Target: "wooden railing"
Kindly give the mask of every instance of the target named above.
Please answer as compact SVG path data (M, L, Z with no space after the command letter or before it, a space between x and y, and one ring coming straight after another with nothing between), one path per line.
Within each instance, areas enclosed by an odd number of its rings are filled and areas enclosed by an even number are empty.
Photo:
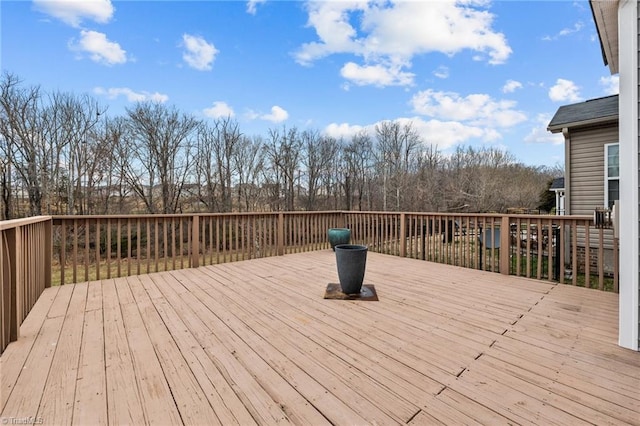
M329 248L325 231L330 227L342 226L342 212L278 212L272 213L242 213L175 215L70 216L58 216L53 219L54 248L53 275L54 285L141 274L299 252Z
M493 215L454 215L435 213L400 213L378 212L344 212L347 227L351 228L354 242L366 245L374 251L403 257L407 257L477 269L482 269L496 272L500 272L499 259L496 244L488 244L489 251L482 251L483 235L490 236L498 233L502 217Z
M612 240L610 231L594 229L588 216L555 216L476 214L367 212L332 212L231 213L223 214L91 216L57 216L52 219L53 247L52 280L55 285L140 274L329 248L326 230L333 227L347 227L352 229L352 242L367 245L371 251L463 267L609 290L617 291L617 249L617 242Z
M355 243L367 245L371 251L488 271L521 276L613 291L618 292L618 251L617 242L610 231L594 228L590 216L562 216L471 214L370 212L344 212L346 227L352 228L352 239Z
M0 277L1 281L0 294L0 353L4 351L7 345L19 337L20 326L46 287L51 286L51 249L52 245L51 232L51 217L35 217L34 218L6 221L0 221Z

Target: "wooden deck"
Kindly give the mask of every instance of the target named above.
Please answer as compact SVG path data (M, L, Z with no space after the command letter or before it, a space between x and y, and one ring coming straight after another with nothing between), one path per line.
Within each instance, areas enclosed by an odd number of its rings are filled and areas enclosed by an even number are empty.
M617 346L617 295L590 290L370 253L365 283L375 285L380 301L344 301L323 299L325 284L338 280L332 251L322 251L50 288L45 291L21 328L21 339L10 344L0 359L2 424L160 424L233 425L294 423L304 425L337 424L351 425L390 424L640 424L640 354Z

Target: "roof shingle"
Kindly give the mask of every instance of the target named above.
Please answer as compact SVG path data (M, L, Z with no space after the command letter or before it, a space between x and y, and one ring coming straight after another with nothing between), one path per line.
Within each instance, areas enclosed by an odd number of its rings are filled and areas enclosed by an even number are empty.
M613 122L618 120L618 95L614 95L605 97L593 99L574 104L562 106L559 108L546 129L554 133L561 131L563 127L576 127L580 125L591 124L596 124L608 122Z

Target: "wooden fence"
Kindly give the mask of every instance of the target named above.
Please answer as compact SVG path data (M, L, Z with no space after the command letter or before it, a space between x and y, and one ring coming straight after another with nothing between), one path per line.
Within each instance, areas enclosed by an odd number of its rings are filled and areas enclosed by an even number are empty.
M52 245L51 234L51 217L43 217L5 221L0 221L0 277L1 281L0 292L0 353L2 353L8 344L19 337L20 326L46 287L51 286L51 249Z

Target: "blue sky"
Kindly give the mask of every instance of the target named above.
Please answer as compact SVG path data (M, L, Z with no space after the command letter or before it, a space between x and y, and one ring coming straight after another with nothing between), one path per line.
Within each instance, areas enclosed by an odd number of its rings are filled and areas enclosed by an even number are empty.
M207 121L231 115L246 135L267 135L269 128L293 127L314 129L341 138L372 128L382 120L411 121L424 140L449 153L456 145L501 147L508 150L524 163L535 165L563 164L563 137L547 133L546 126L559 106L617 93L617 76L611 76L603 61L588 1L349 1L115 1L103 0L59 1L55 0L1 1L1 69L16 74L28 85L40 85L44 90L91 94L108 109L108 116L124 114L126 107L141 99L163 102Z

